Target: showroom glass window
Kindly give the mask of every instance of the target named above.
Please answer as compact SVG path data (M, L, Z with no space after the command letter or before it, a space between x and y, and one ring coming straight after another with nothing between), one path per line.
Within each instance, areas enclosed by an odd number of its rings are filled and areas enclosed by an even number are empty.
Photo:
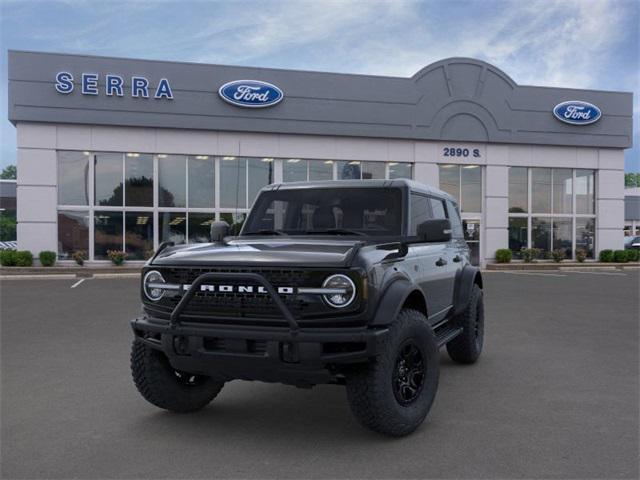
M139 207L153 207L153 156L149 154L127 153L125 156L125 205Z
M165 153L57 151L58 176L58 251L60 260L71 260L73 252L84 251L88 259L108 261L107 250L124 250L129 260L144 260L150 257L157 246L164 241L171 241L177 244L208 242L211 221L224 219L231 225L232 233L239 233L249 208L260 189L273 182L279 168L284 181L331 180L340 178L337 161L259 157L255 158L230 156L163 154ZM372 162L364 161L352 166L361 178L411 178L412 164L397 162ZM340 162L348 165L352 162Z
M57 215L58 231L58 258L63 260L72 259L72 255L76 252L84 252L86 259L89 251L89 238L90 220L89 211L85 210L59 210Z
M246 192L247 170L246 159L230 156L222 157L220 164L220 207L225 208L246 208L247 204Z
M96 206L123 206L123 180L124 154L120 153L96 153L94 156L94 188L95 196L94 201Z
M445 164L439 166L439 175L440 179L439 183L440 189L448 193L457 199L462 213L478 213L482 211L482 167L478 165L461 165Z
M90 152L66 151L60 151L57 158L58 162L57 176L58 180L58 205L89 205L89 166Z
M187 157L179 155L161 155L157 155L158 173L158 203L160 207L186 207L186 163Z
M519 258L523 248L540 248L542 258L550 258L552 250L562 250L568 259L575 258L575 249L585 249L588 258L593 258L595 247L595 171L579 169L509 167L509 247L513 252L515 258Z
M189 208L206 208L211 209L215 207L215 160L212 156L202 155L188 157L188 184L189 188L188 203Z

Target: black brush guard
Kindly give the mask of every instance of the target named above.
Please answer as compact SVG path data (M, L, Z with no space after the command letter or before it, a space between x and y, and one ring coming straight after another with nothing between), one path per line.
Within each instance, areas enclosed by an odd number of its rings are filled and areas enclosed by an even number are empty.
M213 280L223 280L227 279L240 280L251 280L264 287L271 299L279 310L288 324L291 335L294 337L299 333L299 326L297 322L289 309L282 300L273 286L265 277L257 273L245 272L208 272L197 277L172 312L170 316L170 328L174 329L178 327L180 323L180 318L182 313L194 296L205 282Z

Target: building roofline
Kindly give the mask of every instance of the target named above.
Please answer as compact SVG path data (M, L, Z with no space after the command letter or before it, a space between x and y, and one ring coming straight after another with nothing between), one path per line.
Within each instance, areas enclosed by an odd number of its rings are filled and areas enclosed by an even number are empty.
M517 83L514 79L500 68L486 61L470 57L450 57L438 60L423 67L411 76L402 76L369 74L345 72L313 70L280 68L216 63L207 63L188 61L151 59L136 57L122 57L107 55L99 55L80 53L70 53L30 50L16 49L8 49L7 53L21 53L58 56L71 56L85 58L105 59L157 63L171 63L195 66L218 67L258 70L276 72L291 72L305 74L338 75L347 77L372 78L414 81L430 71L443 65L453 63L472 63L492 70L506 80L512 85L520 87L541 88L611 93L634 94L630 91L591 89L586 89L575 87L561 87L521 84Z

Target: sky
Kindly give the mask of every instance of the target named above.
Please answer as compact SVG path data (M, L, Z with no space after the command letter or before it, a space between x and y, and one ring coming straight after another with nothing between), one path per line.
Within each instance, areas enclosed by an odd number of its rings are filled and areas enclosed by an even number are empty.
M360 0L242 1L144 0L127 2L104 0L0 0L0 168L15 163L16 151L15 129L7 119L7 49L14 49L152 59L408 77L432 62L454 56L472 57L484 60L500 68L519 84L628 91L634 92L634 148L625 152L625 170L640 171L640 0L498 0L392 1Z

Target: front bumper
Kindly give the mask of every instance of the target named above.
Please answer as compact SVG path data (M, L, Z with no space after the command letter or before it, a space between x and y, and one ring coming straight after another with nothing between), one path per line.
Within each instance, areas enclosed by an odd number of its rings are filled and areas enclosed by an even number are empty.
M163 352L168 358L173 368L191 373L221 377L226 380L239 379L284 383L301 386L337 382L346 365L367 362L380 351L381 343L387 333L388 329L373 329L365 327L343 328L311 328L294 330L284 327L249 327L181 322L177 324L164 320L148 317L139 317L130 322L137 340Z

